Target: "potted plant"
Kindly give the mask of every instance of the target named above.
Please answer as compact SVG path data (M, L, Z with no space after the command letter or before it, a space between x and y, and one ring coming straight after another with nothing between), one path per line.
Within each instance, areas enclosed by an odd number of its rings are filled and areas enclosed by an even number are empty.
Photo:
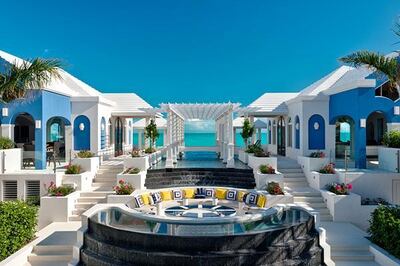
M130 153L131 157L128 157L124 158L123 165L124 165L124 169L133 168L138 168L142 171L143 171L147 170L150 166L150 159L148 154L144 153L144 154L138 149L134 148Z
M55 186L57 185L52 181L51 180L49 187L47 188L48 194L48 196L55 197L63 197L68 195L75 191L75 190L72 186L68 185Z
M129 195L134 192L134 187L129 183L121 179L121 180L118 181L118 185L116 185L113 189L117 195Z
M326 165L319 170L319 173L324 174L334 174L336 173L334 168L334 164L332 163L330 163Z
M254 132L254 127L255 126L251 125L249 118L245 118L243 122L242 128L242 132L240 134L243 139L245 145L244 149L240 149L239 152L239 160L246 164L248 163L248 157L247 152L249 144L249 139L253 136Z
M88 150L82 150L77 153L76 153L75 157L72 162L72 164L79 165L83 171L91 172L96 173L99 167L100 161L99 162L99 157L95 157L94 153Z
M311 152L309 156L298 156L298 162L301 166L306 175L306 176L313 171L317 171L329 163L329 158L327 158L324 152L320 151L314 151L316 152Z
M0 158L4 156L4 160L0 160L0 168L1 172L0 173L8 173L16 171L21 170L22 160L23 156L22 155L22 149L18 148L13 148L15 147L15 143L9 138L5 137L0 137ZM34 160L34 158L31 159ZM4 161L4 166L3 164Z
M338 183L331 183L326 186L326 188L327 190L337 195L349 195L349 192L352 188L352 184Z
M146 187L144 186L145 182L146 172L141 170L140 168L134 167L129 167L131 168L127 168L122 172L117 175L117 182L119 182L119 180L124 180L129 183L133 185L135 188L139 189L143 189Z
M69 175L73 175L80 174L81 172L81 166L79 165L74 164L70 164L66 166L66 169L65 174Z
M94 176L93 172L84 171L80 165L72 164L66 166L66 169L65 174L62 178L63 185L64 184L66 184L71 186L81 191L87 191L91 189L92 184L92 180Z
M274 195L284 195L283 191L279 183L275 182L269 182L266 189L269 194Z
M261 145L257 143L253 145L249 145L248 150L249 151L253 152L253 154L248 154L248 165L256 171L259 167L261 165L269 165L273 167L275 170L277 167L277 158L275 157L271 157L269 152L264 151L261 147Z
M259 189L263 189L267 183L272 182L276 182L283 186L283 174L279 173L273 166L267 164L263 164L259 166L258 170L255 174L256 183L256 187Z
M400 131L396 130L391 130L393 131L386 132L383 137L383 141L382 141L385 146L382 146L378 148L378 150L379 168L393 172L400 172L400 169L398 169L398 161L397 157L400 152Z
M159 136L159 134L156 123L155 124L155 119L151 119L149 124L145 127L145 132L144 130L145 136L146 139L147 137L150 141L150 146L145 149L145 153L149 154L154 152L156 151L155 147L156 145L156 141Z
M324 188L326 185L337 181L338 179L335 169L335 165L332 163L328 163L316 171L312 171L311 174L306 174L307 180L310 186L315 189L319 190Z

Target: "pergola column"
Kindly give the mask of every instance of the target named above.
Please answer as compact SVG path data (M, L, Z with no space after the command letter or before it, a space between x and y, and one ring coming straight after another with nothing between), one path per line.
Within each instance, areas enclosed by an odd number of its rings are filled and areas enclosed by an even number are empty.
M173 163L175 164L177 163L177 159L178 147L177 143L178 139L177 124L177 118L176 114L173 114L172 117L173 125L172 123L173 128L172 132L173 136L173 149L172 147L173 153L173 157L172 155Z
M232 110L229 110L229 111L226 117L227 117L227 139L228 137L227 144L227 168L234 168L234 139L233 132L234 134L233 125L233 115Z
M174 167L173 162L173 155L172 146L171 146L173 141L172 140L172 111L170 110L168 110L167 124L166 133L167 133L166 135L167 155L165 168L172 168Z
M145 120L145 125L143 133L144 131L145 133L145 128L149 125L150 121L150 117L146 117ZM145 138L145 149L146 148L150 147L150 140L149 138ZM143 136L145 137L145 135Z
M142 142L143 144L142 135L142 130L140 129L137 130L138 138L138 149L142 149Z
M222 135L223 141L223 163L227 163L228 151L227 147L228 141L227 135L228 131L227 126L227 117L225 114L223 117L223 127L222 125L223 133L223 137Z
M257 132L253 131L253 135L251 137L251 144L255 144L256 140L256 133ZM249 121L252 127L254 124L254 116L249 116Z

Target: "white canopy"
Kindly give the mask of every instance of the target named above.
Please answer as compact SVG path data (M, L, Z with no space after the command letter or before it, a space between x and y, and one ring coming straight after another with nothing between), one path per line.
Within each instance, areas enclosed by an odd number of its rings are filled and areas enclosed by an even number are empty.
M255 118L254 121L254 127L257 128L267 128L268 126L267 122L262 120L263 119ZM237 117L237 118L233 120L233 127L236 128L242 128L244 119L244 117Z
M144 119L145 118L141 119L132 124L132 128L137 129L144 129L146 125L145 126L146 120ZM156 118L156 124L158 129L165 129L166 127L166 119L162 118Z
M155 111L167 112L171 110L183 119L186 120L192 120L196 119L201 120L216 120L229 111L234 111L241 105L238 103L227 103L204 103L200 104L196 103L176 103L160 104L160 110Z

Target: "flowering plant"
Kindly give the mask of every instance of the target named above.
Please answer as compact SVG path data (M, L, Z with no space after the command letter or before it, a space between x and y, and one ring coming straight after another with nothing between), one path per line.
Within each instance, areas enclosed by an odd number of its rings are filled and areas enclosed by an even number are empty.
M130 168L126 169L123 173L124 174L137 174L141 171L140 170L139 168Z
M312 152L309 157L314 158L325 158L325 153L321 151L316 151L318 152Z
M269 194L274 195L282 195L284 194L281 187L280 187L279 183L275 182L269 182L267 185L267 190Z
M70 164L66 166L66 169L65 174L77 174L81 173L81 167L80 165L76 165Z
M131 153L130 151L131 156L135 158L136 157L141 157L141 151L138 149L134 148L132 151Z
M260 164L259 169L262 174L275 174L276 172L274 168L272 166L268 165L261 165Z
M327 188L327 190L338 195L348 195L350 190L352 189L352 184L348 184L342 183L341 184L337 183L330 183L332 184L328 184L326 188Z
M335 165L333 163L329 163L319 170L319 173L324 174L335 174L335 170L334 167Z
M55 197L65 196L75 191L75 190L72 186L66 185L62 185L58 187L56 185L53 181L51 181L49 186L47 189L49 197L50 196L57 196ZM46 189L46 184L45 187Z
M113 188L117 195L130 195L134 190L133 186L129 183L121 179L120 181L119 179L118 185Z

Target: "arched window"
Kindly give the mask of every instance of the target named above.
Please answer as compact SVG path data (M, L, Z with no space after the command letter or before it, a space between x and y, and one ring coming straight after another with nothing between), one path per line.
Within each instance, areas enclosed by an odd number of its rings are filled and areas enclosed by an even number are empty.
M299 116L296 116L295 119L295 147L296 149L300 149L300 121Z
M293 139L292 121L290 117L288 119L288 125L287 132L288 130L287 137L287 145L288 147L292 147L292 137Z
M321 115L315 114L310 117L310 118L308 122L308 140L309 150L321 150L325 149L325 123L324 119Z

